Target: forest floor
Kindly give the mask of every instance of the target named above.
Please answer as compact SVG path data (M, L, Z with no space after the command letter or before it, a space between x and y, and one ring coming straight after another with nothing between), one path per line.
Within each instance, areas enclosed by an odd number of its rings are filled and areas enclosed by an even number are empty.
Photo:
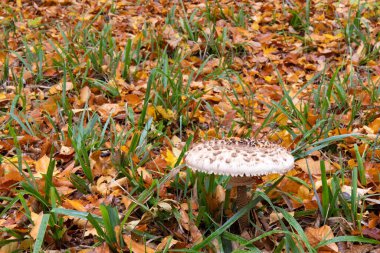
M351 0L196 1L26 0L5 1L0 4L0 252L26 251L109 252L335 252L354 253L379 252L380 222L380 2ZM261 185L252 185L250 207L240 211L236 208L236 189L228 186L229 177L196 173L184 165L184 155L191 145L204 140L229 137L268 140L287 148L296 159L295 167L283 177L276 175L263 176ZM246 213L251 213L249 230L242 233L236 221Z

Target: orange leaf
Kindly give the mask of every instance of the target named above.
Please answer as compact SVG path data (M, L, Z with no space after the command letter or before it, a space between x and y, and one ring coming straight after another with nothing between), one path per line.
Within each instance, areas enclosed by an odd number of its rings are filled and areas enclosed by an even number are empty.
M134 106L139 104L143 101L135 94L129 94L125 96L125 98L128 103L128 105Z
M16 169L12 168L11 170L6 173L4 175L0 177L0 184L1 188L6 188L10 185L23 180L23 178L20 174Z
M377 118L372 122L369 124L369 126L373 131L374 133L378 133L376 132L380 131L380 117L378 118Z
M50 161L50 158L48 156L44 155L44 156L39 159L39 160L35 162L35 167L37 172L39 172L43 174L46 174L47 172Z
M311 246L316 247L314 246L318 245L320 242L335 238L331 229L328 225L324 225L323 227L317 228L307 227L305 231L306 236L307 236ZM329 244L319 248L319 250L321 250L329 252L339 252L338 246L334 243Z
M66 199L64 203L65 207L67 204L67 206L76 210L86 212L87 210L81 202L80 200L74 200Z

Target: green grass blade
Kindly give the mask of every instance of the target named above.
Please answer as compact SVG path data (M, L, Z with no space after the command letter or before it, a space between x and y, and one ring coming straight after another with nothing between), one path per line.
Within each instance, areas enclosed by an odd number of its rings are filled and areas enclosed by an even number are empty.
M331 243L344 242L345 242L364 243L376 245L380 245L380 241L373 239L357 236L338 236L331 239L320 242L316 247L317 248L321 248L319 247L325 246Z
M355 143L354 148L355 151L357 162L358 171L359 175L360 183L365 186L366 185L367 185L366 177L366 173L363 161L363 157L361 156L357 145ZM364 157L365 155L365 151L363 155Z
M324 219L325 221L328 217L328 216L330 205L330 189L328 185L326 171L325 162L322 160L320 160L321 177L322 185L322 208L321 212Z
M90 213L73 210L62 208L54 208L50 211L53 213L69 216L87 220L87 218ZM98 223L103 224L103 219L99 216L92 214L92 216Z
M352 175L351 192L351 205L352 219L358 224L361 222L357 219L358 201L357 195L358 179L358 171L356 166L352 171Z

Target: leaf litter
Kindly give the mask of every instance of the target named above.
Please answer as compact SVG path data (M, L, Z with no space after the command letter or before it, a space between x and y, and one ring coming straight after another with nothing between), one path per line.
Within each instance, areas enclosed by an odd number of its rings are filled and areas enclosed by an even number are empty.
M229 136L266 138L292 150L297 159L296 166L268 196L275 206L282 208L301 225L309 244L320 252L375 252L377 246L344 240L322 244L326 240L353 235L376 240L380 239L379 188L380 77L379 58L380 7L376 1L276 1L234 2L221 0L213 2L191 1L83 1L61 0L37 1L19 0L0 3L0 81L0 176L1 210L0 224L1 252L30 249L37 239L44 212L50 214L43 250L67 249L89 251L88 245L100 252L131 250L135 252L152 252L170 249L190 248L199 244L238 211L234 207L235 192L220 186L225 178L217 179L214 187L203 176L196 177L188 170L172 169L182 164L182 150L188 148L186 141ZM256 237L269 231L293 226L289 217L280 214L264 201L253 212L258 229L252 231ZM256 242L245 244L246 248L272 252L286 236L281 233ZM203 249L212 252L226 246L219 240L214 240ZM77 211L82 213L59 214L52 211L58 208ZM278 177L265 177L258 189L265 187ZM104 220L100 231L88 215ZM307 245L298 241L297 246L307 249ZM104 211L101 205L116 208ZM298 230L292 237L303 236ZM240 235L232 226L230 232ZM107 221L114 230L107 230ZM235 241L231 247L241 247Z

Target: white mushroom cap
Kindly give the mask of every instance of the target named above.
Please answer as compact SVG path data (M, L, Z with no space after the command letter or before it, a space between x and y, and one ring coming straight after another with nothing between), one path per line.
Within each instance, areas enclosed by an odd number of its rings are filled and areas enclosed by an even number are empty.
M278 145L267 142L248 139L229 139L225 140L212 140L196 144L186 153L185 164L194 170L211 174L234 176L257 176L275 173L283 174L294 167L294 157L284 148Z

